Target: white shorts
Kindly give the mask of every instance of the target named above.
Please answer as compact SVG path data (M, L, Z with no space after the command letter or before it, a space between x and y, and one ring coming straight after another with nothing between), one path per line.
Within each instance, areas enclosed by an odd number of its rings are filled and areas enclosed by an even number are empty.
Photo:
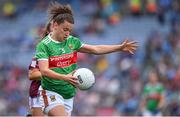
M66 111L68 114L68 116L70 116L73 108L73 99L75 98L65 99L60 95L54 92L46 90L43 90L41 86L39 87L40 95L40 102L42 109L45 113L45 114L49 114L47 113L56 106L58 105L62 105L64 106Z
M146 116L151 117L156 117L154 116L162 117L162 113L160 111L155 114L150 111L145 109L144 111L143 109L142 116L144 117L148 117Z
M42 104L40 102L40 97L38 96L39 97L35 97L33 98L29 97L29 105L30 109L33 107L42 107Z

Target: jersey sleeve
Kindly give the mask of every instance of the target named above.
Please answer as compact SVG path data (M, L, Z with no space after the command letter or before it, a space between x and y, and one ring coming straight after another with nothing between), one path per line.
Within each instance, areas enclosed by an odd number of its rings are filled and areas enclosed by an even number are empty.
M42 43L39 43L36 48L35 58L38 60L47 60L49 56L48 54L48 50L46 45Z
M37 62L35 58L32 58L32 60L29 66L29 69L38 68L37 66Z
M80 49L84 44L79 38L73 37L71 41L71 42L73 46L73 50L77 50L76 51Z

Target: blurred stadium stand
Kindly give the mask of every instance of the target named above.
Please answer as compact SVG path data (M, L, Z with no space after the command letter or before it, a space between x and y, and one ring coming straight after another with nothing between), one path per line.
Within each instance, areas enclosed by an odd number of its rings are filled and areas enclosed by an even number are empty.
M180 32L180 2L177 0L158 0L152 5L148 5L148 3L155 0L144 0L134 3L133 0L56 0L62 3L68 3L72 5L74 11L75 23L73 34L78 36L84 43L93 44L116 44L127 38L138 41L139 47L135 55L130 55L126 53L116 53L100 56L96 56L79 53L79 67L87 67L93 70L96 75L96 83L94 87L88 91L79 91L75 99L73 115L79 116L96 115L103 116L122 115L137 116L138 108L141 96L143 86L147 81L147 74L150 69L154 69L158 71L160 80L166 89L166 105L163 111L163 115L180 115ZM29 111L28 102L28 93L30 82L27 77L28 66L34 53L35 47L43 27L47 20L47 7L50 0L0 0L0 36L1 34L0 43L0 115L13 116L11 115L24 116Z

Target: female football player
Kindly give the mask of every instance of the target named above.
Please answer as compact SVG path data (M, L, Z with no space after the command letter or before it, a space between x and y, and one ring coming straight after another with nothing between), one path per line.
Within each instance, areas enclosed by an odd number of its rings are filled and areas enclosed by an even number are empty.
M56 2L52 2L48 9L49 20L53 21L52 22L52 32L47 36L38 44L36 48L36 52L35 56L38 61L38 65L42 76L41 80L42 80L40 88L40 100L43 104L43 109L46 114L50 116L70 116L73 106L73 99L76 93L76 88L78 85L76 77L72 76L72 72L76 69L77 65L77 52L87 53L91 54L100 55L115 52L129 52L132 54L136 51L137 45L135 41L131 41L125 40L122 44L114 45L91 45L82 43L79 38L69 35L72 31L74 22L72 11L70 6L61 4Z
M142 114L144 117L147 116L157 116L161 117L162 116L162 112L161 111L165 104L165 89L163 85L158 79L159 79L158 74L154 71L150 71L152 72L149 72L148 76L149 80L147 84L144 87L142 98L140 105L140 108L142 112Z

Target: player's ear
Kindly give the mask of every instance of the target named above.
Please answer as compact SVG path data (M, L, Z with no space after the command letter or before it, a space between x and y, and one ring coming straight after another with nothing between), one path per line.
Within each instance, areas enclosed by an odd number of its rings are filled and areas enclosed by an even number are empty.
M57 29L57 27L60 25L56 22L53 22L52 25L52 29L58 30Z

